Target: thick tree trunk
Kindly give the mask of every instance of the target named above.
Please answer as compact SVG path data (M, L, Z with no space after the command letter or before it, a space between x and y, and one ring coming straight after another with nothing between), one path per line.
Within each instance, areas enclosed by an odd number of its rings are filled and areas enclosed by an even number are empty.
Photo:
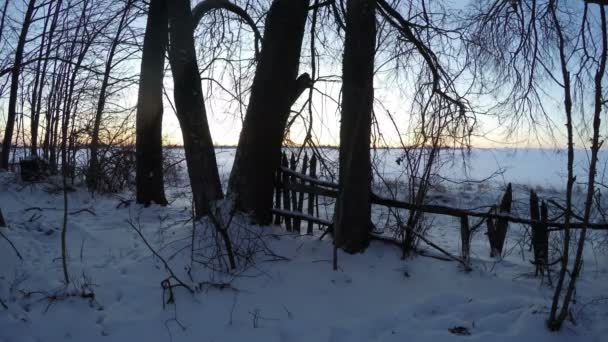
M136 120L136 202L148 205L153 202L162 205L166 205L167 201L164 193L162 135L162 124L163 108L162 97L164 62L168 31L168 20L166 0L151 0L149 9L142 56L140 79Z
M308 9L309 0L274 0L267 17L261 54L252 87L252 91L231 174L229 185L229 193L234 199L238 208L245 212L251 212L258 223L269 224L272 219L273 189L274 173L280 162L280 155L284 132L291 106L303 88L298 86L297 78L301 49ZM304 79L308 75L300 77Z
M218 171L214 148L207 119L201 83L196 57L193 34L193 19L189 0L173 0L168 2L170 31L169 58L173 75L174 85L174 94L177 116L181 127L189 176L195 204L195 212L198 218L209 212L209 202L223 198L223 194Z
M19 86L19 78L23 56L24 48L27 40L27 36L35 7L36 0L30 0L28 4L15 52L14 60L11 72L11 83L9 99L7 119L2 147L0 163L0 168L8 169L9 163L9 158L11 147L16 116L16 109Z
M340 173L339 182L340 186L334 230L334 245L350 253L362 252L369 245L369 232L371 225L371 203L370 198L372 177L370 155L370 139L374 92L373 86L374 60L376 37L375 14L375 0L349 0L347 4L346 31L343 64L342 106L340 136Z

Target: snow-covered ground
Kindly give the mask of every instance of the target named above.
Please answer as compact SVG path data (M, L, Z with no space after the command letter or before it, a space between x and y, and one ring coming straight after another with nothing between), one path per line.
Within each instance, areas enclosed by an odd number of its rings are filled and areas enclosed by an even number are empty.
M0 307L0 341L404 341L608 341L608 257L606 250L599 247L587 249L584 273L577 290L573 316L560 333L549 333L544 325L553 291L535 276L528 247L518 244L523 228L514 225L509 233L504 260L490 259L486 235L480 232L474 236L472 247L473 271L466 273L455 263L421 256L403 260L395 246L374 241L364 255L339 255L339 271L331 271L332 247L330 241L289 234L279 227L254 227L244 224L244 218L236 217L230 229L255 252L255 262L238 274L229 275L213 272L197 263L190 269L192 223L189 200L181 196L182 189L170 189L171 204L164 208L156 206L120 205L131 193L110 196L92 195L82 188L69 193L68 234L70 286L64 287L61 267L60 230L63 217L63 196L51 183L25 184L13 173L0 173L0 207L11 229L0 228L13 241L24 258L20 261L6 241L0 239L0 297L8 306L7 311ZM485 200L499 198L505 182L513 182L521 187L542 188L558 196L562 188L561 172L564 155L542 150L474 150L469 160L469 173L455 167L445 172L452 178L484 178L501 167L506 169L502 176L485 185L453 185L436 197L453 205L468 207ZM140 228L149 243L171 266L179 278L196 289L193 295L183 288L175 288L175 304L164 304L161 282L169 276L162 263L146 246L130 223ZM436 217L429 233L432 240L455 254L459 251L459 232L453 219ZM222 175L230 173L233 150L218 150L218 161ZM202 241L197 240L194 259L201 260L206 252ZM197 226L199 236L208 236L211 227L201 224ZM455 335L450 329L460 327L471 335ZM387 170L396 167L390 155L386 163ZM94 293L94 298L81 298L83 293Z

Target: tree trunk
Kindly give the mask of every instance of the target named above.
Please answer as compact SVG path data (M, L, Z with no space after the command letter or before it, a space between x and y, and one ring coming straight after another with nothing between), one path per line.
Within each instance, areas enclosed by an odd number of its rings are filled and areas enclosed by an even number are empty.
M34 85L32 91L30 115L30 153L33 158L38 157L38 136L39 116L38 103L40 102L38 96L42 94L42 90L44 87L45 70L42 70L42 58L46 46L46 51L50 50L50 41L47 48L46 39L47 28L51 19L52 6L49 3L48 11L44 20L44 24L38 54L38 60L36 63L34 81ZM49 41L52 34L50 32L49 37ZM46 66L46 61L44 65Z
M162 205L166 205L167 201L164 193L162 135L162 124L163 108L162 97L164 62L168 31L168 21L166 0L151 0L149 10L143 48L136 119L136 202L148 205L153 202Z
M208 213L210 202L223 198L222 190L216 161L214 148L207 119L201 83L196 57L193 34L193 19L189 0L173 0L168 3L170 31L169 58L173 75L174 85L174 96L177 115L181 127L190 181L194 199L196 216L200 217Z
M30 0L28 4L15 52L14 60L11 73L11 83L9 99L7 119L4 137L1 154L0 167L8 170L10 153L16 116L17 97L19 88L19 79L24 49L27 40L27 36L35 7L36 0Z
M50 162L50 154L51 140L53 121L53 114L55 110L55 102L59 87L62 78L60 74L61 70L59 67L58 62L54 62L53 67L51 71L51 79L49 91L48 95L46 97L45 129L44 139L42 147L43 151L43 158Z
M339 179L340 191L337 203L337 212L334 229L334 245L350 253L363 252L369 243L369 232L371 225L371 203L370 199L372 175L371 171L370 148L371 123L374 94L373 84L376 35L375 16L375 2L371 0L348 0L347 5L346 30L343 64L342 108L340 134L340 175Z
M229 192L239 210L252 213L255 220L261 224L270 224L272 219L273 191L274 173L280 162L282 142L286 124L292 104L304 89L298 86L297 78L301 49L308 9L309 0L275 0L272 4L267 17L261 54L254 79L249 104L241 133L229 184ZM306 79L308 75L303 75L298 79Z
M599 151L603 141L600 141L602 111L605 103L605 99L603 89L603 82L607 67L608 59L608 25L605 7L600 7L600 17L602 36L602 46L599 64L594 79L595 83L594 98L593 132L591 140L591 158L588 173L587 191L583 219L583 226L579 234L574 264L570 273L570 278L559 314L552 327L559 329L564 321L570 313L570 306L576 287L577 281L583 266L583 253L586 241L587 227L591 218L592 207L594 203L595 185L597 170L597 166ZM563 276L560 275L560 281L563 281ZM565 263L567 267L568 260L566 259ZM559 292L555 294L559 297ZM552 306L552 313L554 313Z
M128 0L123 11L119 24L112 42L107 56L105 68L99 96L91 139L90 150L90 162L87 177L87 183L90 190L95 190L98 186L98 181L100 169L98 156L99 140L99 133L102 116L105 106L108 86L111 72L114 66L113 62L115 53L120 40L121 35L127 24L127 19L133 0Z
M85 29L90 26L92 5L89 9L89 0L84 0L83 6L79 22L75 29L75 33L69 50L68 57L71 61L76 56L76 61L69 64L67 75L70 75L69 85L64 95L64 103L62 117L62 136L60 148L61 152L61 163L63 173L67 172L67 169L74 167L69 160L67 150L67 145L74 136L68 133L70 123L77 111L77 107L80 97L74 93L79 73L83 65L86 56L95 39L102 31L103 27L84 35L87 38L80 37L80 31Z
M566 117L567 143L567 177L566 200L566 206L564 214L564 221L563 250L561 258L561 266L557 283L555 287L552 304L547 322L548 328L553 331L560 329L564 319L556 317L559 302L565 278L568 271L568 265L571 235L571 225L573 202L573 190L575 181L574 168L574 131L572 114L573 108L573 101L571 83L572 79L568 65L567 50L566 52L567 39L564 34L554 6L550 6L549 10L553 18L559 49L559 60L560 64L564 96L564 110Z

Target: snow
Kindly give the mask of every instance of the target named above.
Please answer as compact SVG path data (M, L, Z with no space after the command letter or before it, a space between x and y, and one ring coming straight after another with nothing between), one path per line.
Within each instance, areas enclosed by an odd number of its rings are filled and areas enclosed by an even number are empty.
M254 264L237 274L225 275L197 265L189 272L191 223L189 198L181 196L182 188L172 188L169 194L171 204L166 207L118 206L122 199L133 199L133 193L93 196L81 187L69 194L69 217L68 229L69 267L72 283L66 290L62 280L60 238L63 210L63 194L51 191L57 187L42 183L31 185L24 183L14 173L0 173L0 207L11 229L0 228L15 244L23 256L20 261L5 240L0 240L0 297L9 308L0 310L0 341L379 341L570 341L601 342L608 336L608 255L601 248L588 248L584 274L579 284L573 309L575 323L569 321L560 333L551 333L544 326L553 290L533 275L530 251L516 243L523 230L517 226L511 227L503 260L490 258L487 239L481 232L475 235L472 245L472 272L464 272L457 263L419 256L401 261L399 250L394 246L374 241L366 253L357 255L338 254L339 271L331 270L332 242L315 237L290 235L279 227L257 227L246 225L246 218L236 217L231 229L241 239L259 235ZM511 180L530 186L560 187L559 175L532 171L542 165L561 164L561 158L549 153L547 163L540 163L538 150L511 156L501 150L473 151L472 165L476 175L484 176L496 169L489 155L514 167L486 189L489 198L499 197L502 183ZM130 225L129 221L141 229L148 242L167 260L178 277L189 284L198 285L194 295L182 288L175 288L175 304L163 304L161 282L169 276L159 259L155 258ZM451 218L436 217L429 238L457 255L459 250L459 231ZM442 194L450 203L471 204L477 201L478 188L467 189L455 186ZM225 179L230 169L232 150L218 151L219 170ZM78 297L83 283L89 284L95 295L94 300ZM202 223L197 227L201 237L210 234L211 228ZM452 334L449 328L466 327L467 336ZM68 293L77 295L53 301L48 298ZM536 161L536 166L522 166L522 162ZM227 288L209 285L231 282Z

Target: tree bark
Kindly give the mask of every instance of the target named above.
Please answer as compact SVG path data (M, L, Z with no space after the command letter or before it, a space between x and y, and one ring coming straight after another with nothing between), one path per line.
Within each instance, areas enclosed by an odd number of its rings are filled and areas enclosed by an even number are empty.
M241 133L229 184L229 195L233 198L238 209L253 214L253 219L259 224L270 224L272 220L273 190L274 173L280 162L281 150L285 128L291 107L303 89L298 86L297 78L301 49L308 9L309 0L275 0L272 4L266 19L262 49L253 83L249 104Z
M177 115L181 127L190 181L194 199L196 216L200 217L209 213L209 202L223 198L223 194L218 171L214 148L207 119L201 83L196 57L193 34L193 19L189 0L172 0L168 4L170 34L169 57L174 83L174 96Z
M136 202L148 205L153 202L165 206L167 202L164 191L163 168L162 133L162 126L163 106L162 97L165 51L167 43L168 27L167 5L165 0L151 0L148 15L143 47L136 119Z
M375 0L349 0L347 3L346 30L343 64L342 108L340 134L340 152L339 156L340 170L339 182L340 192L337 203L337 214L335 218L334 245L350 253L363 252L369 243L369 232L371 225L371 184L372 176L370 156L370 146L371 124L374 94L373 84L376 35L375 12Z
M9 165L9 159L16 116L16 109L19 86L19 78L23 56L24 48L27 40L27 36L35 8L36 0L30 0L28 4L15 52L14 60L11 73L11 83L8 108L7 118L1 154L0 164L0 168L8 169Z

